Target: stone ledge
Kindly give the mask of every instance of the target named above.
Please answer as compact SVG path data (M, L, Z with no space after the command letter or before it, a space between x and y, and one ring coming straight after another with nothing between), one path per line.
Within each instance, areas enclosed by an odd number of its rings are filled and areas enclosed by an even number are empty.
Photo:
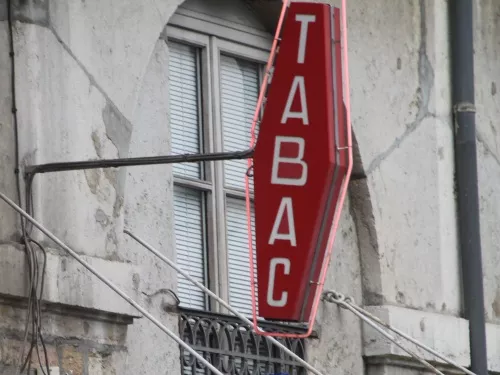
M383 356L377 357L369 357L365 358L365 363L367 367L382 367L386 369L391 369L394 371L384 371L383 374L392 374L392 373L401 375L402 373L409 374L413 373L416 374L426 374L430 372L420 363L412 359L393 356ZM439 370L446 374L453 375L463 375L463 372L449 365L445 365L437 363L429 362ZM369 370L367 374L371 373Z
M401 307L387 306L378 306L366 307L367 310L389 324L414 338L438 352L465 367L470 366L469 326L467 320L454 316L425 312ZM403 351L371 327L363 324L363 352L365 357L386 357L409 358L408 354ZM500 372L500 325L487 324L488 367L491 371ZM428 353L421 350L417 350L425 359L435 363L443 363L443 361ZM415 349L415 345L404 340L410 349Z
M105 311L84 307L44 301L41 307L42 313L48 313L61 316L102 322L123 325L128 325L133 324L133 320L136 316ZM10 306L17 309L27 309L27 298L23 297L0 294L0 306Z
M63 256L48 252L47 257L47 264L43 299L53 307L71 306L81 312L87 310L88 313L111 314L133 317L141 317L137 311L107 286L75 260L68 256ZM23 249L12 245L0 245L0 295L15 297L27 297L26 257ZM111 280L134 300L139 300L139 295L133 288L133 277L135 273L140 273L139 269L130 264L105 260L86 256L81 257L98 271ZM40 255L40 267L43 260Z

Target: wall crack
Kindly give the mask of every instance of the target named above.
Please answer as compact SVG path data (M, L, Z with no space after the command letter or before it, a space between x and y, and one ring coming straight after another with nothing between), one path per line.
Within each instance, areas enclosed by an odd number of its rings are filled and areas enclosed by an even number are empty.
M480 132L476 130L477 131L476 136L477 141L483 146L486 152L487 153L492 156L498 166L500 166L500 160L498 156L496 154L491 148L489 144L485 140L483 136Z
M398 149L407 138L418 129L425 119L430 118L434 118L437 116L429 112L429 103L434 83L434 71L427 54L427 36L426 13L425 0L419 0L420 12L420 35L421 37L419 49L418 72L418 80L419 86L416 93L418 97L419 108L414 120L410 123L406 125L406 129L404 133L396 138L392 144L388 148L373 159L366 171L366 176L377 169L385 159Z
M131 121L127 119L125 115L123 115L113 101L101 86L97 82L95 78L88 70L84 65L76 56L72 51L68 45L64 42L52 25L49 25L48 28L52 33L56 39L61 45L63 48L82 70L89 80L91 85L95 87L103 96L108 104L112 109L113 112L119 114L119 116L126 120L127 124L131 124ZM132 128L130 125L130 129Z

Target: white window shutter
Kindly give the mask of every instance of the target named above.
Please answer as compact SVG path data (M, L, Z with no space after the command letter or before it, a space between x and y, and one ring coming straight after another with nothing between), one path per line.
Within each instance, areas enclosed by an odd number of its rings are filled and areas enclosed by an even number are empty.
M196 153L200 152L200 115L197 52L196 48L186 45L169 42L169 85L170 125L172 148L172 154ZM175 237L177 264L186 271L198 281L206 285L206 250L204 233L203 192L184 187L174 186L174 205ZM182 307L206 309L206 298L204 292L198 289L179 274L178 279L178 293ZM201 168L199 163L183 163L172 166L175 176L199 179L201 176Z
M192 277L202 284L206 284L205 269L205 249L203 229L203 223L204 219L202 205L202 192L192 189L176 186L174 186L174 193L175 236L177 265L188 272ZM206 309L206 298L204 292L200 290L189 281L179 274L178 277L178 296L181 301L181 306L185 307L202 309Z
M221 60L220 72L221 88L221 105L224 151L240 151L248 149L250 144L250 130L258 98L259 84L259 65L246 61L222 55ZM230 304L246 315L252 315L251 301L250 276L246 206L245 199L226 197L226 216L227 238L229 299ZM245 188L245 174L248 168L246 160L234 160L224 162L225 187L242 190ZM253 210L252 211L252 228L254 227ZM252 235L253 248L255 251L255 242ZM252 182L249 189L253 190Z
M259 65L257 64L222 55L220 66L222 123L224 151L240 151L248 149L250 144L250 131L258 97L259 89ZM247 160L233 160L224 162L225 172L225 183L226 187L241 189L245 189L245 175L247 168ZM253 183L250 188L253 190Z
M252 315L250 275L249 253L247 227L246 204L245 200L234 198L226 198L226 205L228 259L229 301L230 304L243 314L248 315ZM255 244L254 236L252 236L252 247L254 251L253 257L255 266L256 261ZM253 207L252 208L251 222L252 232L254 232L255 226ZM254 272L255 282L257 279L257 273L254 267Z
M201 152L200 131L200 115L198 66L197 55L197 49L190 46L171 42L169 45L169 101L170 125L172 148L172 154L197 153ZM183 177L200 178L200 163L180 163L173 166L174 173Z

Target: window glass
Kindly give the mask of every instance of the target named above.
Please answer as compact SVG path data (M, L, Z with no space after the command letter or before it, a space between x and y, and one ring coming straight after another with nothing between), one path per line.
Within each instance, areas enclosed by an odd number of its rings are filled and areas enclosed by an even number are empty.
M170 42L169 47L169 91L171 142L172 154L196 153L201 152L199 86L198 50L192 46ZM204 192L191 188L176 186L174 180L174 206L175 236L177 264L185 270L198 281L206 285L206 248L205 244ZM182 307L206 309L206 297L203 291L196 288L179 273L178 278L178 294ZM201 164L197 163L181 163L172 165L175 177L198 179L202 176Z
M200 122L199 83L198 52L196 48L178 43L169 42L169 101L170 117L171 145L173 154L198 153L202 151L201 142ZM195 178L201 178L200 163L178 163L173 165L174 174L184 177Z
M221 96L221 105L224 151L240 151L248 149L250 144L250 131L259 93L259 65L239 59L222 55L220 64ZM248 168L246 160L232 160L224 162L225 168L225 183L226 187L241 189L245 189L245 174Z
M247 226L246 205L245 200L227 197L226 202L227 232L227 237L229 278L229 303L243 314L252 315L250 275L249 252ZM252 231L255 227L253 211L252 206ZM255 248L255 242L253 239L254 259L254 265L256 261ZM255 282L257 278L256 269L254 269Z

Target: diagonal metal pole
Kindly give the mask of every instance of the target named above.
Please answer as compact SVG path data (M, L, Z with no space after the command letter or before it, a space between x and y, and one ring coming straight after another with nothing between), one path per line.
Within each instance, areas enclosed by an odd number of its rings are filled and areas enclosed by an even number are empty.
M173 268L188 280L217 301L245 323L255 330L253 322L239 312L205 286L196 280L187 272L178 266L172 261L166 257L157 250L143 240L138 237L127 230L123 232L128 235L167 264ZM322 375L322 373L285 346L273 337L267 337L271 342L282 349L290 356L294 358L298 362L316 375Z
M0 191L0 198L3 200L16 211L29 221L43 233L51 239L58 245L65 250L76 260L115 292L144 316L159 328L181 346L199 360L212 371L215 375L223 375L221 372L186 343L141 306L137 303L111 281L101 274L94 268L84 260L74 251L66 245L53 234L39 223Z

